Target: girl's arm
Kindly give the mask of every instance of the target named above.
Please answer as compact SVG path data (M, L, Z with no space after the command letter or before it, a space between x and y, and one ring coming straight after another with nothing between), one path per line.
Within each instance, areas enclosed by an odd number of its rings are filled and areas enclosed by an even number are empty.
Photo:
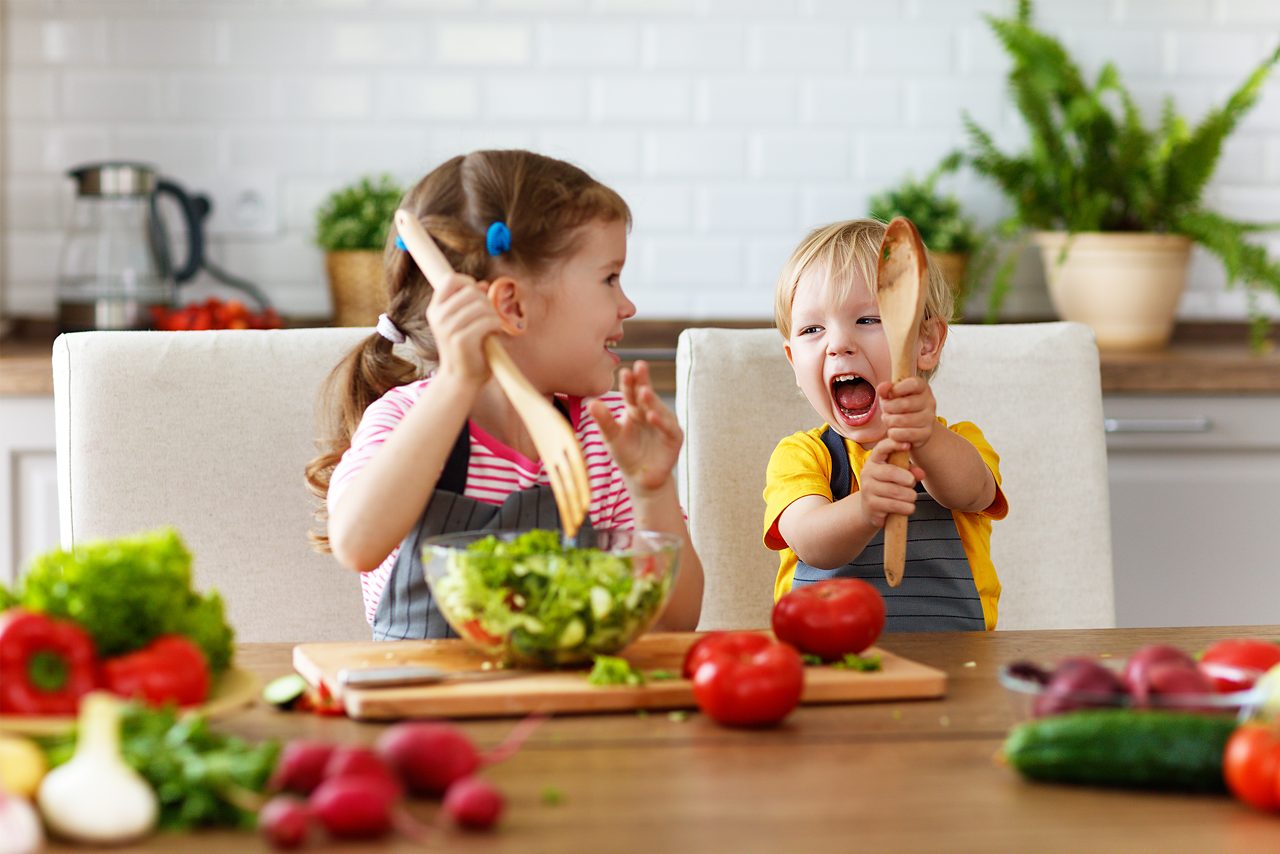
M640 494L630 488L637 529L658 531L679 536L681 540L677 581L666 608L654 626L656 630L679 631L696 629L700 615L704 582L702 565L694 547L679 502L674 478L668 478L666 485L650 492Z
M438 374L333 505L329 506L328 533L333 554L344 566L362 572L373 570L399 545L415 524L434 491L445 462L474 402L478 390L451 374Z

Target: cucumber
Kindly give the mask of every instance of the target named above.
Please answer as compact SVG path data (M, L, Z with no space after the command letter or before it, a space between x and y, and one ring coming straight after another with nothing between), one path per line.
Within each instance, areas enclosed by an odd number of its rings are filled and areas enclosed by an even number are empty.
M1051 716L1020 724L1010 731L1003 746L1003 759L1023 776L1035 780L1092 785L1208 792L1227 791L1222 770L1224 748L1237 723L1233 717L1179 712L1125 709L1092 709Z

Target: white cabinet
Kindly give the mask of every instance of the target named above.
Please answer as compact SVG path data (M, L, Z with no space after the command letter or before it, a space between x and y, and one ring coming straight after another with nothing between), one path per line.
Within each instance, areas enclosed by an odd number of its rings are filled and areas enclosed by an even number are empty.
M59 529L55 449L54 407L52 396L0 396L0 584L11 585L19 573L35 555L59 545Z
M1119 626L1162 626L1272 624L1280 618L1280 561L1274 542L1280 538L1280 396L1105 396L1117 618Z

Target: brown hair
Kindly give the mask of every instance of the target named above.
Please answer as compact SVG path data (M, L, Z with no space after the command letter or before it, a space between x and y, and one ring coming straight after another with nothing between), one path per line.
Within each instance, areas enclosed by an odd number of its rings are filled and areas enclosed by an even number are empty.
M440 247L455 270L481 280L491 277L496 259L486 251L486 232L495 220L506 224L511 234L510 249L501 255L504 264L536 278L578 249L579 227L593 221L630 223L630 212L623 198L579 168L565 162L523 150L491 150L454 157L434 169L409 190L398 206L415 214ZM403 333L422 362L417 364L394 353L392 342L374 332L336 366L325 384L325 435L316 442L320 453L306 468L306 484L321 501L315 517L323 524L328 520L325 505L330 479L367 407L392 388L417 380L438 355L425 315L433 290L408 253L396 248L393 228L383 255L388 298L387 315ZM311 539L321 551L329 548L324 530L312 532Z
M793 252L784 266L776 285L774 313L776 327L785 339L790 337L791 313L796 291L801 278L811 267L825 271L828 298L837 304L847 298L858 276L874 294L880 246L887 228L886 224L874 219L854 219L830 224L811 231ZM926 252L927 289L922 324L937 317L949 324L955 310L955 296L930 253Z

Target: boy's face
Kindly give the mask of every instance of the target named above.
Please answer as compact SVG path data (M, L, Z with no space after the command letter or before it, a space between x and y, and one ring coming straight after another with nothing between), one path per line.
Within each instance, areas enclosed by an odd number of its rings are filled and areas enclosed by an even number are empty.
M806 270L799 282L791 310L791 334L784 347L795 374L797 384L818 414L838 433L848 439L869 446L885 436L875 385L892 379L889 346L881 324L879 306L861 276L851 283L848 297L838 304L833 303L827 284L827 272L815 265Z

